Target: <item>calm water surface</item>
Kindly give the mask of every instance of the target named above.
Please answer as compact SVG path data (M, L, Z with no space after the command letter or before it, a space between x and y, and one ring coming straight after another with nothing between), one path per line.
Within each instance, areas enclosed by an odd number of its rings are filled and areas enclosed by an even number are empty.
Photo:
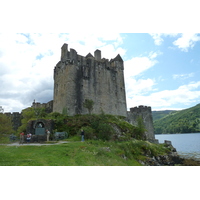
M169 134L155 135L155 138L158 139L160 143L164 143L164 140L169 140L173 143L172 144L176 149L179 155L185 157L191 157L200 160L200 133L191 133L189 134Z

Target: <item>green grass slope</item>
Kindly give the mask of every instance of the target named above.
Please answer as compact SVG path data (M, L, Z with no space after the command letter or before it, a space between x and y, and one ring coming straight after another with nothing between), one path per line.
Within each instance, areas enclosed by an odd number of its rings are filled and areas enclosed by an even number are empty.
M83 142L71 142L60 144L53 145L35 146L28 145L12 146L0 145L0 166L138 166L142 165L137 160L143 160L147 159L146 155L147 153L151 156L163 155L169 153L169 149L163 144L154 144L144 141L138 140L132 139L134 140L119 142L106 142L94 140L90 140Z

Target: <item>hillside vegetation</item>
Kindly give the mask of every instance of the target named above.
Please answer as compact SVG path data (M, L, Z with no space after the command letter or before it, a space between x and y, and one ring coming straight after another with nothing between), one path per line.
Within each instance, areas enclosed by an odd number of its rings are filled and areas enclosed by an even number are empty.
M81 115L69 116L66 114L62 114L55 112L49 114L45 113L43 109L39 109L37 112L38 114L37 119L50 119L54 121L54 132L63 132L63 131L67 132L70 137L79 135L82 128L85 133L85 139L99 139L105 141L110 141L108 140L117 141L123 141L128 140L131 138L140 139L144 139L144 133L145 129L144 128L143 123L138 123L138 126L136 127L125 121L125 117L121 116L108 115L104 114L97 115L93 114ZM18 135L22 131L26 132L27 123L31 120L36 120L35 111L32 107L22 111L23 120L22 118L22 126L18 130Z
M200 104L199 104L195 106L184 110L173 112L158 120L154 121L154 126L155 134L159 134L178 133L191 133L200 132Z
M153 122L154 121L155 121L167 116L168 115L173 114L178 111L174 110L163 110L161 111L152 111Z
M14 131L12 127L12 123L11 119L7 116L0 112L0 141L4 142L8 142L8 135L14 132Z

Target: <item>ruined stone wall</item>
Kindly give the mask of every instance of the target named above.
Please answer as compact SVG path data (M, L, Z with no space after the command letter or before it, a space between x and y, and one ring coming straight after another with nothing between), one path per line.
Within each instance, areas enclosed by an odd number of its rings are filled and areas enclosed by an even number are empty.
M35 99L34 102L33 102L31 107L36 108L45 108L45 110L48 114L49 113L53 112L53 100L50 101L46 103L43 103L35 102Z
M82 106L85 99L89 99L94 101L94 108L91 113L99 114L103 112L107 114L127 116L127 111L125 91L124 76L124 66L122 58L118 55L113 59L109 60L101 57L101 51L97 49L94 53L95 57L90 53L85 57L78 55L76 51L73 49L68 50L68 45L64 44L62 48L61 55L61 59L56 66L54 70L54 100L53 111L62 113L63 109L67 109L67 113L70 115L81 114L87 114L88 110Z
M138 107L130 108L130 111L128 113L128 121L132 124L136 126L138 125L138 119L140 116L143 120L144 124L146 130L144 134L145 139L151 141L155 141L154 129L153 125L153 121L151 107L144 106L140 106Z

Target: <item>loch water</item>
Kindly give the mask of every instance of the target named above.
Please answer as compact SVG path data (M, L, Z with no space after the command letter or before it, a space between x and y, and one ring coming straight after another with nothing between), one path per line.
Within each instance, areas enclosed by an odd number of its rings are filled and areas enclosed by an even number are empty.
M164 143L164 140L168 140L172 142L173 147L176 148L176 149L178 153L181 157L190 158L197 159L195 160L200 160L200 133L186 133L182 134L157 134L156 133L155 138L159 140L159 143Z

